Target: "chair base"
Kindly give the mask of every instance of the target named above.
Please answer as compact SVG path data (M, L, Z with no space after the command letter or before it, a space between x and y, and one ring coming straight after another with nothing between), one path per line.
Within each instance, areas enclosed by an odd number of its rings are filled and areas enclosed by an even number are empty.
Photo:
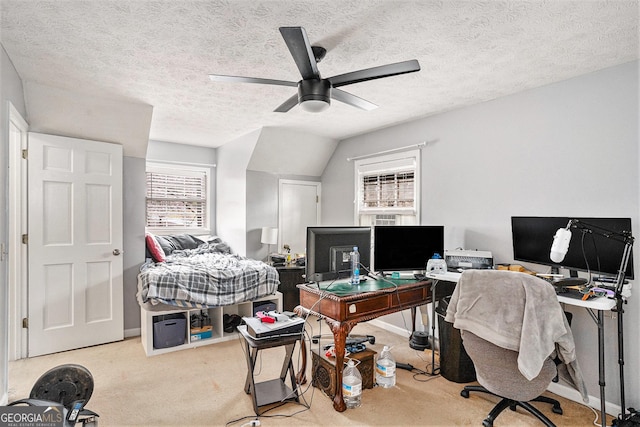
M500 413L508 407L515 412L517 406L521 407L536 417L547 427L556 427L555 424L536 408L528 402L534 401L548 403L553 405L552 411L557 414L562 414L563 412L560 404L557 400L544 396L539 396L527 402L514 400L497 395L491 392L482 386L465 386L460 395L465 398L469 398L469 392L480 392L490 394L502 398L502 399L492 410L483 422L483 427L492 427L494 421Z

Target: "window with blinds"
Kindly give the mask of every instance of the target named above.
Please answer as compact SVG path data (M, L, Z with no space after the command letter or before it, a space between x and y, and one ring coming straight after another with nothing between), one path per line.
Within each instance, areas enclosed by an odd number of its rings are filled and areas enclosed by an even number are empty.
M419 149L406 152L361 160L355 163L357 182L356 220L361 225L401 224L406 225L418 223L419 215L419 178L420 174L419 165Z
M208 213L207 188L207 169L203 168L188 167L174 168L149 165L147 169L146 176L146 227L153 229L171 230L178 229L208 229L207 218Z
M386 173L363 176L363 197L362 204L364 209L373 208L413 208L415 204L415 196L414 192L415 182L415 175L414 171L406 171L397 173Z

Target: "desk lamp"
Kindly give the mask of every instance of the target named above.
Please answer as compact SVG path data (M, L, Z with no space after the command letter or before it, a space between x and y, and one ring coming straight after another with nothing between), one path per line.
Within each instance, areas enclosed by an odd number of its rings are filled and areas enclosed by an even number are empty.
M271 249L271 245L277 244L278 230L277 228L269 227L262 227L261 240L261 244L268 244L268 250L267 261L271 260L270 259Z

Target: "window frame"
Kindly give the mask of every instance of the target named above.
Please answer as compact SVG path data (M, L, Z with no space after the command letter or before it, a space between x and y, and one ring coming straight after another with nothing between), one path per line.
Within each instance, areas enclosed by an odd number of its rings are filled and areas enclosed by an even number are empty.
M154 234L162 235L175 234L188 234L205 235L210 234L211 208L211 192L212 172L209 167L180 164L178 163L152 161L154 162L146 162L145 175L149 172L155 172L180 175L181 171L185 175L202 173L205 177L205 201L203 227L184 227L180 226L174 227L163 227L147 226L147 202L148 204L146 180L145 181L145 230Z
M354 162L355 189L354 210L354 224L361 224L361 219L364 216L387 215L396 215L401 217L397 224L404 224L407 222L401 218L415 217L415 223L420 225L421 197L421 149L414 149L395 153L377 156L370 156L365 158L359 159ZM362 209L363 199L364 185L362 181L366 175L373 175L374 173L380 175L398 173L403 170L409 170L413 168L414 178L414 204L412 208L402 207L385 208L383 207Z

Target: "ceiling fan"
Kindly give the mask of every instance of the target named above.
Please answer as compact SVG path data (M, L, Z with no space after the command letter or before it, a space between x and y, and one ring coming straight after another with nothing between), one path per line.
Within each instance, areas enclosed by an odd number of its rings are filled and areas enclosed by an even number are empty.
M327 78L322 78L318 69L317 65L324 57L327 50L319 46L311 46L304 28L300 27L280 27L279 30L302 76L302 80L297 82L259 78L210 74L211 81L226 82L253 83L297 87L299 92L288 99L273 111L278 112L287 112L299 104L304 110L312 112L321 112L329 107L331 98L364 110L372 110L378 107L374 104L337 88L347 85L375 79L419 71L421 67L416 59L346 73Z

